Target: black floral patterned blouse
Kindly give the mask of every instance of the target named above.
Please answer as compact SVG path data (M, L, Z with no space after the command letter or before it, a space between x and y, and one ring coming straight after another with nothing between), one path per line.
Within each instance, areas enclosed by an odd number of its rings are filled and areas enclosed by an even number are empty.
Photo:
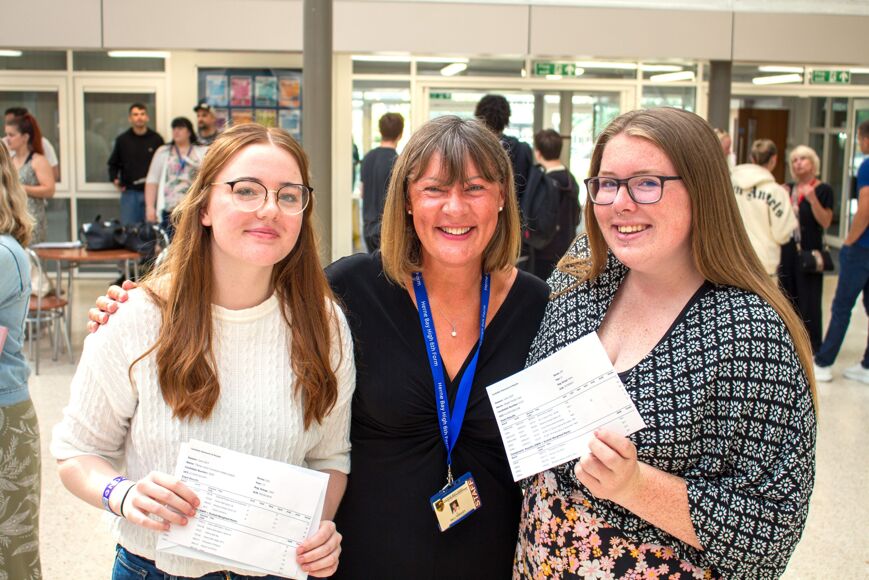
M686 480L691 520L704 551L696 550L611 502L595 498L573 475L574 460L527 480L514 572L515 578L710 578L717 577L755 579L779 578L803 531L814 479L815 417L810 390L789 333L775 310L755 294L732 287L705 284L692 299L664 337L640 363L621 376L647 427L632 436L640 460ZM551 301L529 355L529 365L598 329L628 270L611 254L604 273ZM573 278L558 271L548 281L555 293L575 283ZM570 251L574 255L588 255L587 239L583 236Z

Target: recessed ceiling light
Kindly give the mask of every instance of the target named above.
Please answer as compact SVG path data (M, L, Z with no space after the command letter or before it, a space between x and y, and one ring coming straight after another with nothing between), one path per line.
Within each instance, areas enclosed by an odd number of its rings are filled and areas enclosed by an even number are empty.
M794 73L795 74L787 74L757 77L752 79L752 83L756 85L766 85L792 83L799 83L803 81L802 75Z
M681 71L679 72L673 72L654 75L650 76L649 80L653 82L664 82L687 81L694 80L696 74L692 71Z
M759 66L758 69L759 72L772 73L793 73L802 74L804 71L803 67L787 66L778 66L772 65L770 66Z
M147 58L164 59L169 58L170 53L163 51L153 51L131 50L113 50L108 52L108 56L114 58Z
M440 73L443 76L453 76L465 71L468 68L468 64L464 62L454 62L441 68Z
M23 54L23 52L19 50L0 50L0 57L21 57Z

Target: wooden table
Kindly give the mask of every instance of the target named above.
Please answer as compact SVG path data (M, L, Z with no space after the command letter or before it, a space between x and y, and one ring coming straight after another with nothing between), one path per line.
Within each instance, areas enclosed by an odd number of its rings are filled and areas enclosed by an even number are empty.
M72 291L72 272L74 268L83 263L102 263L124 262L124 271L126 279L131 279L130 265L132 264L134 276L138 279L138 265L141 257L139 253L123 249L96 251L89 251L83 248L34 248L35 252L42 261L49 260L56 261L56 286L58 293L63 286L63 274L64 266L68 273L66 287L68 306L66 314L66 325L67 335L71 340L71 311L73 302Z

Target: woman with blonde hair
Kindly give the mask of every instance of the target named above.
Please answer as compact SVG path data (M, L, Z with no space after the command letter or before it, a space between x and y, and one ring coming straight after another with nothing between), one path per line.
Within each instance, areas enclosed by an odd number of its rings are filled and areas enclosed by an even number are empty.
M21 183L27 196L28 210L36 221L32 242L37 243L45 240L47 226L46 207L47 200L55 195L55 178L53 169L44 155L42 134L35 118L29 112L23 115L6 118L5 139L10 151L14 153L13 163Z
M40 497L40 447L38 421L28 390L29 366L23 354L24 326L31 292L29 259L24 249L30 242L34 221L27 210L27 198L6 148L0 145L0 381L0 477L4 481L0 491L0 529L4 530L4 541L0 543L0 565L8 578L41 578L38 523Z
M255 573L156 551L157 536L171 525L185 525L200 503L195 493L172 474L181 444L193 438L246 453L323 471L330 475L321 528L297 548L297 562L312 576L329 576L337 567L341 538L331 520L344 489L349 468L349 410L355 375L350 334L321 269L312 221L313 201L305 152L285 131L247 123L224 132L211 147L191 188L178 209L177 234L166 259L129 298L129 303L102 332L88 338L72 385L70 402L53 434L52 452L58 460L60 476L67 488L86 502L114 513L118 547L113 578L141 578L162 573L185 578L220 572L220 578L245 578Z
M832 224L834 196L832 187L816 178L820 173L820 160L816 152L808 146L800 145L792 150L789 156L790 171L795 181L786 184L798 223L791 238L782 248L779 276L782 288L801 317L808 332L813 352L818 352L823 341L822 308L823 272L805 271L801 266L800 251L805 252L824 249L824 231Z
M550 280L555 296L549 305L527 362L534 363L589 333L596 332L647 426L628 438L606 429L596 431L589 454L528 479L513 578L548 576L559 577L632 578L651 573L660 578L776 578L783 572L805 524L814 475L815 416L811 350L803 326L752 250L735 202L726 165L714 132L702 118L679 109L653 109L623 113L604 130L594 148L587 185L590 202L585 211L589 235L579 238Z

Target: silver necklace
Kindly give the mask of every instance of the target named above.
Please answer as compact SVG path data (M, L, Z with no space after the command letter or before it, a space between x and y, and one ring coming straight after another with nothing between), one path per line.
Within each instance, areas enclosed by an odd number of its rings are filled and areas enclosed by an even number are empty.
M453 338L457 337L457 333L456 326L444 313L442 309L438 308L439 311L442 317L450 324L451 328L451 333L450 333Z

